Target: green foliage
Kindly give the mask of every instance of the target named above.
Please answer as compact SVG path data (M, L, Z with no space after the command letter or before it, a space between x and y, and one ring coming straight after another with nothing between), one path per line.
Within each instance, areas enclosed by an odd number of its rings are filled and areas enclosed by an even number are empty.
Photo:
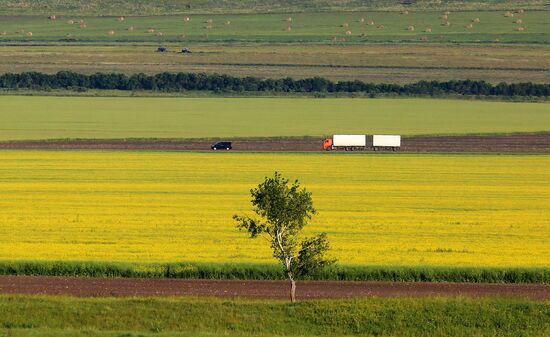
M298 244L298 239L301 231L316 212L313 203L311 193L304 188L302 189L297 179L292 183L276 171L273 178L266 177L264 182L260 183L258 187L251 190L253 211L260 219L236 215L232 217L238 222L237 227L249 234L251 238L255 238L262 234L266 234L270 243L274 257L282 263L289 278L292 282L294 276L304 276L334 263L335 260L326 259L325 255L329 248L328 239L324 233L316 237L307 239Z
M79 335L84 331L86 336L104 336L109 333L113 336L341 336L538 336L546 336L550 331L550 303L516 299L412 298L305 301L292 304L279 301L263 301L192 298L87 298L12 296L0 296L0 335L19 336L45 335L52 336Z
M93 277L124 277L157 278L214 279L273 280L282 280L286 278L277 264L224 264L202 263L119 263L48 261L0 261L0 275L64 276ZM550 268L500 268L434 267L368 266L352 266L339 264L316 270L307 275L299 276L307 280L362 281L425 282L460 282L483 283L535 283L550 284Z

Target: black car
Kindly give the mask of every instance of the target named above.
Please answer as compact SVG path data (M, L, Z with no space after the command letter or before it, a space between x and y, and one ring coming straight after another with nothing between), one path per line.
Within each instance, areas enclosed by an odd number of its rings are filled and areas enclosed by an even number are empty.
M213 150L231 150L232 148L232 144L231 142L223 141L222 142L218 142L212 145L211 148Z

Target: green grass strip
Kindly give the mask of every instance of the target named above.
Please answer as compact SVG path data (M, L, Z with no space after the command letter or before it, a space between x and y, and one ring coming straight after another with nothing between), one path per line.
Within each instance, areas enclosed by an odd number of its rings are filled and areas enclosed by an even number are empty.
M15 296L0 296L0 335L13 336L51 336L55 335L90 336L299 336L547 336L550 331L550 302L534 302L516 299L421 298L341 300L303 301L293 304L281 301L226 300L207 298L135 298L131 299L111 298L86 298Z
M13 261L0 261L0 275L68 276L89 277L116 277L208 279L282 280L286 278L276 264L220 264L198 263L129 263L87 262ZM471 267L446 267L354 266L339 265L322 270L312 275L307 279L314 280L359 281L431 282L459 282L482 283L535 283L546 284L550 283L550 268L493 268Z

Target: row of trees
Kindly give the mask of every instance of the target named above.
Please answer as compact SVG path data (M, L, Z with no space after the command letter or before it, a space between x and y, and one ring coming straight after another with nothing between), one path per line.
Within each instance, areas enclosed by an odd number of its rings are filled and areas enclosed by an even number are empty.
M311 93L355 93L378 94L413 95L453 95L510 96L534 96L539 97L550 96L550 84L518 83L502 83L495 85L483 81L459 80L442 82L436 81L421 81L416 83L403 85L366 83L361 81L346 81L334 82L325 78L317 77L297 80L292 78L274 79L263 79L255 77L236 77L225 75L198 73L162 73L154 75L148 75L141 73L129 76L117 73L99 73L87 75L64 71L53 74L48 74L36 72L28 72L17 74L6 73L0 76L0 88L13 89L100 89L123 90L147 90L172 92L192 90L205 91L252 92Z

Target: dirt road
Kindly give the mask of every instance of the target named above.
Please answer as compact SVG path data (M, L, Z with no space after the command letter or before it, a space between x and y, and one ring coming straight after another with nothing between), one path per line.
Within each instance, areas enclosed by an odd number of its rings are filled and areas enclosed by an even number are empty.
M0 276L0 294L31 294L64 295L92 297L164 296L197 296L236 297L282 299L287 298L288 284L284 281L255 281L209 280L155 279L54 277L23 276ZM550 285L532 284L482 284L468 283L378 282L345 282L323 281L304 281L297 284L297 297L302 299L373 297L465 296L472 297L498 296L527 298L537 300L550 300Z
M550 153L550 134L520 134L516 135L486 136L427 136L403 137L401 152L452 152L503 153ZM0 142L0 149L41 150L148 150L153 151L157 150L164 151L211 151L209 146L217 140L193 139L127 139L109 140L64 140ZM296 137L289 138L227 139L233 141L233 151L244 152L322 152L323 137Z

